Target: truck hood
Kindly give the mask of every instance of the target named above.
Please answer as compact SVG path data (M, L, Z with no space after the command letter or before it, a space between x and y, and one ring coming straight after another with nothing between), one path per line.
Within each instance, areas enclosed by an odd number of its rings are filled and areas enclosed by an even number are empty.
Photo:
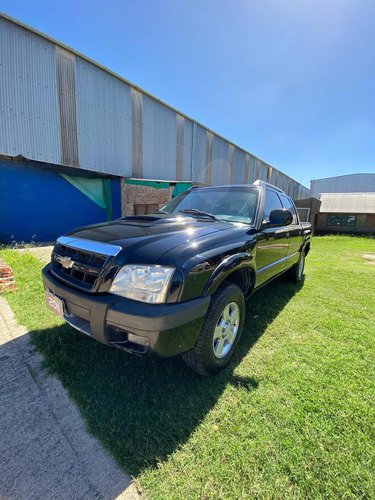
M164 253L180 245L186 244L197 238L228 229L234 226L229 223L210 220L198 219L187 216L158 214L150 216L136 216L115 220L107 223L88 226L72 231L66 235L69 236L121 246L124 262L131 263L156 263Z

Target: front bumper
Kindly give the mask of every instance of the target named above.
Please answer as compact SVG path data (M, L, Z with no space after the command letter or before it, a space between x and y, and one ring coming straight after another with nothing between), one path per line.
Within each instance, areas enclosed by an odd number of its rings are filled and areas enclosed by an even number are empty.
M86 294L71 288L57 281L50 273L50 263L42 270L42 276L45 289L50 291L64 301L66 310L63 318L75 328L89 335L95 339L105 344L110 345L138 354L154 353L162 357L170 357L192 349L195 344L200 332L204 318L210 302L210 296L203 297L180 303L158 304L150 304L134 301L111 294L99 295Z

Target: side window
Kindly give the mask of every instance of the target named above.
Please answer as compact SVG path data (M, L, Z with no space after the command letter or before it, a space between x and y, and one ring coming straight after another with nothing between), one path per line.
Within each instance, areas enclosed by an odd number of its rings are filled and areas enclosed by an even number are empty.
M293 224L298 224L298 217L294 203L291 200L291 199L283 195L280 195L284 208L290 210L293 215Z
M263 217L263 221L268 221L270 216L270 213L274 210L283 208L280 200L276 192L267 189L266 192L264 208Z

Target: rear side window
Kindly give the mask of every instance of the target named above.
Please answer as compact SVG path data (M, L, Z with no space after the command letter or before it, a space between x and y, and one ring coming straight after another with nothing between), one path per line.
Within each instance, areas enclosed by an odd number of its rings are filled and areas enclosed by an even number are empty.
M289 210L290 210L293 215L293 222L294 224L298 224L298 217L294 203L291 200L291 199L283 195L280 195L283 205L283 207Z
M266 192L264 208L263 217L263 221L268 221L270 217L270 213L274 210L281 209L283 208L280 199L276 193L267 189Z

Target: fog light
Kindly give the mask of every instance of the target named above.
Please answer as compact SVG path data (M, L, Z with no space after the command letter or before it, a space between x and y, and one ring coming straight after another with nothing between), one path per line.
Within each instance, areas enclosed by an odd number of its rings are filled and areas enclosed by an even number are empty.
M127 341L128 332L117 327L113 325L108 325L108 337L110 342L123 342Z
M128 341L139 345L146 346L146 347L149 346L150 342L150 339L146 337L139 336L131 333L128 333Z

